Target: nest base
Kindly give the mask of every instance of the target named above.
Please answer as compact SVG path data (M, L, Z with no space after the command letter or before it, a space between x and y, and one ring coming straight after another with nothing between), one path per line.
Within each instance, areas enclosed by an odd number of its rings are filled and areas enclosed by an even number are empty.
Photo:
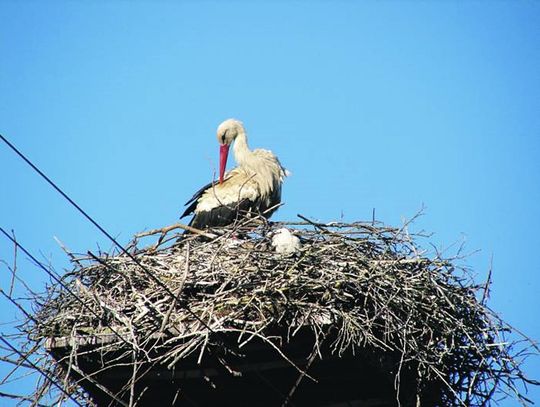
M61 364L68 368L67 361L78 370L73 376L98 406L120 405L123 401L127 406L135 400L137 406L173 405L178 406L210 406L214 405L249 406L279 406L290 396L290 405L380 407L397 405L394 380L396 371L399 367L399 355L390 353L385 355L367 350L358 353L346 352L340 356L333 354L324 346L320 350L325 357L314 362L309 369L309 373L317 382L302 374L265 342L255 339L245 345L240 355L227 355L227 367L223 363L224 353L217 354L220 350L219 345L199 363L196 354L184 359L170 369L166 366L143 362L133 363L134 358L141 357L121 348L103 353L103 347L112 339L107 336L56 338L47 343L48 352ZM298 368L305 369L309 362L310 354L316 340L311 330L305 328L280 348ZM412 372L402 376L400 406L416 406L416 375ZM238 341L238 334L228 334L227 341ZM423 394L423 407L437 404L426 403L427 394ZM440 391L432 387L431 391L436 398ZM291 394L291 389L296 389L295 384L302 390ZM328 337L329 342L336 338ZM140 378L133 380L140 373Z

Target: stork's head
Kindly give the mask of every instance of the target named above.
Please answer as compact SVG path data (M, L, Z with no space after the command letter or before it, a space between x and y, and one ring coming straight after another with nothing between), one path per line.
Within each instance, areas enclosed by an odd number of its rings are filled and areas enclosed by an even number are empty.
M220 171L219 182L222 183L225 171L228 155L229 148L232 143L238 135L240 133L245 131L242 122L235 119L228 119L223 122L218 126L217 133L217 138L220 145Z

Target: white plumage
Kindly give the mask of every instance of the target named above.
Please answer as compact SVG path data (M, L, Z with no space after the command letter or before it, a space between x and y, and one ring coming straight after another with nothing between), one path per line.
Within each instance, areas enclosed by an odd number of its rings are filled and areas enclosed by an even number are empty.
M277 230L272 238L272 245L277 253L288 254L296 252L301 249L301 243L299 238L291 233L287 228L281 228Z
M281 186L284 179L288 174L274 154L270 151L262 149L250 150L248 146L246 133L242 123L237 120L229 119L220 124L217 130L217 137L220 144L220 180L209 184L200 189L185 205L190 205L181 217L195 213L190 225L197 228L216 226L222 226L232 223L239 217L248 216L253 213L260 214L268 218L277 209L281 199ZM229 147L234 141L233 153L238 166L225 174L225 169Z

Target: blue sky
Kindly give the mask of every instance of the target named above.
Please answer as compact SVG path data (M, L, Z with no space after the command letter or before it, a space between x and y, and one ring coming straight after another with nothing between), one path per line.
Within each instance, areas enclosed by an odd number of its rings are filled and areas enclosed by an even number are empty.
M493 284L490 305L507 321L535 339L540 339L539 299L540 267L537 258L540 240L540 2L124 2L0 2L0 132L24 152L110 232L125 243L134 232L175 223L185 201L213 175L219 159L214 130L221 121L232 116L245 122L251 146L272 149L293 175L284 183L284 207L273 217L278 220L295 220L298 213L320 220L370 220L374 207L377 219L396 226L426 205L425 215L412 227L433 232L432 243L443 248L465 239L467 251L481 250L465 260L482 282L493 258ZM53 235L77 252L111 244L5 147L0 146L0 226L13 230L24 245L60 270L69 266ZM37 290L44 288L45 276L20 255L18 273ZM1 332L8 332L18 312L2 301ZM525 372L540 380L539 358L527 363ZM0 259L12 260L12 246L0 239ZM5 289L9 277L1 267L0 284ZM540 402L538 388L528 395Z

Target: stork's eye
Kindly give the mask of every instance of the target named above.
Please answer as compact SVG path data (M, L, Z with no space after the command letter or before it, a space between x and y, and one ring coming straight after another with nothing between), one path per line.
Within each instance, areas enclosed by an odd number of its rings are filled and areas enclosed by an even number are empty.
M227 131L226 129L225 131L221 136L222 144L225 144L225 140Z

